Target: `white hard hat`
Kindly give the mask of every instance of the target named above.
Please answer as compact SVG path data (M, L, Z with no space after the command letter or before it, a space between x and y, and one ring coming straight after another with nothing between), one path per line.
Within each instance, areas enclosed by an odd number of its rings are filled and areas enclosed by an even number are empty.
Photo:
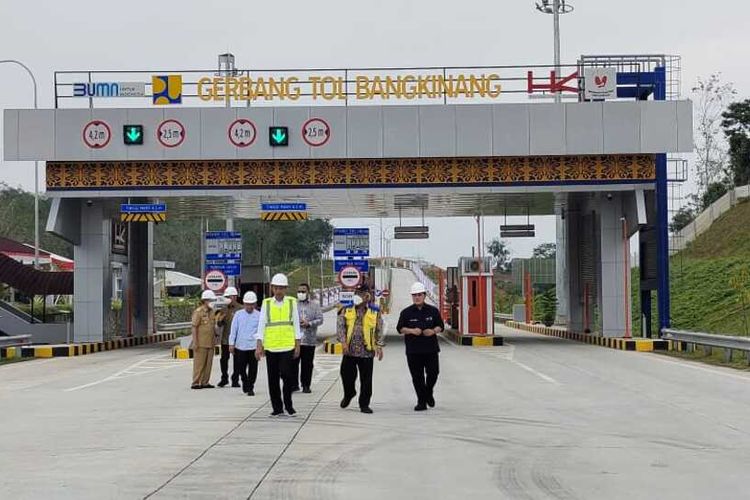
M426 293L426 289L423 284L419 282L415 282L412 286L410 291L411 295Z
M227 288L224 293L224 297L237 296L239 295L237 289L232 286L227 287Z
M249 291L244 294L243 299L243 303L248 304L253 304L257 303L257 296L253 291Z
M214 292L211 290L204 290L201 296L201 300L216 300L216 296Z
M279 273L272 277L271 284L272 286L287 287L288 287L288 280L286 275Z

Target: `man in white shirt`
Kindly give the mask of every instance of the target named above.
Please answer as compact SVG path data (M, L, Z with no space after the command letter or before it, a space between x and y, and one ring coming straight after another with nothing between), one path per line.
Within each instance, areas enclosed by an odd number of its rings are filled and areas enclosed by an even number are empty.
M254 396L254 386L257 376L258 361L255 354L257 343L258 329L260 318L260 314L256 308L258 298L254 292L250 291L244 294L243 299L244 308L234 314L231 325L229 337L229 351L233 354L234 366L232 377L232 386L236 385L240 377L242 379L242 391L249 396Z
M282 274L276 274L271 281L271 289L273 296L265 299L262 304L258 332L258 340L256 350L256 359L260 359L265 353L268 378L269 392L273 410L271 417L283 416L284 407L290 416L294 416L296 412L293 406L292 398L293 388L296 384L294 366L294 361L300 354L300 342L302 337L297 302L295 298L286 296L288 285L288 278ZM279 380L283 379L283 405Z

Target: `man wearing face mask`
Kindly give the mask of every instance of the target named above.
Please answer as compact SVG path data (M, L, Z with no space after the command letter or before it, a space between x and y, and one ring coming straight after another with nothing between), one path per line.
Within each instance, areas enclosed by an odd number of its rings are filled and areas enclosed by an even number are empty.
M301 383L303 393L311 393L311 383L314 364L314 357L317 346L317 330L319 326L323 324L323 316L320 305L310 299L310 290L307 282L299 285L297 289L298 309L300 320L300 325L303 336L300 343L300 356L295 359L295 369L294 378L295 382ZM297 386L292 389L297 392L300 386Z
M358 371L360 378L360 388L359 403L360 411L367 414L374 413L370 407L370 401L372 393L372 378L375 355L381 361L383 357L382 318L378 307L370 303L371 297L368 292L358 291L354 298L354 306L342 309L338 316L337 323L337 331L338 341L343 345L343 356L340 371L344 392L344 397L341 402L340 407L346 408L357 393L355 387Z

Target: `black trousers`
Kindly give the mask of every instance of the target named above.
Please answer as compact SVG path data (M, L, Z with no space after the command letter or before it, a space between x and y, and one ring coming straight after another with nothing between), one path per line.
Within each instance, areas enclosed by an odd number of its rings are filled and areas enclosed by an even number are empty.
M255 350L242 350L235 348L233 356L233 371L231 379L233 383L237 383L241 378L243 392L247 392L254 389L254 385L256 381L258 364L255 354Z
M317 346L300 345L300 356L295 360L294 367L295 372L294 376L294 380L299 382L302 388L309 388L311 384L314 365L314 357Z
M353 398L356 393L355 383L357 378L357 373L359 370L360 382L360 387L359 404L360 408L369 407L372 394L372 381L374 362L374 358L367 358L344 355L341 362L340 373L344 390L344 394L346 398Z
M428 398L433 396L433 390L438 378L439 370L439 353L407 353L407 360L417 398L420 404L426 404Z
M293 409L292 394L292 389L295 383L294 378L294 350L282 352L274 352L266 351L266 363L269 391L272 407L274 412L282 412L285 406L287 410ZM282 402L282 390L280 386L280 380L283 380L283 405Z
M221 381L229 381L228 369L230 353L229 350L229 345L225 344L221 344L220 359Z

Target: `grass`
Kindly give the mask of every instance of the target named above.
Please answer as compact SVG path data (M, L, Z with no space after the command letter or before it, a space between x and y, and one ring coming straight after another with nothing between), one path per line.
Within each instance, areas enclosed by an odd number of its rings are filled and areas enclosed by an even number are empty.
M11 364L18 362L21 362L31 360L36 358L28 357L24 358L18 357L14 357L16 358L4 358L0 359L0 366Z

